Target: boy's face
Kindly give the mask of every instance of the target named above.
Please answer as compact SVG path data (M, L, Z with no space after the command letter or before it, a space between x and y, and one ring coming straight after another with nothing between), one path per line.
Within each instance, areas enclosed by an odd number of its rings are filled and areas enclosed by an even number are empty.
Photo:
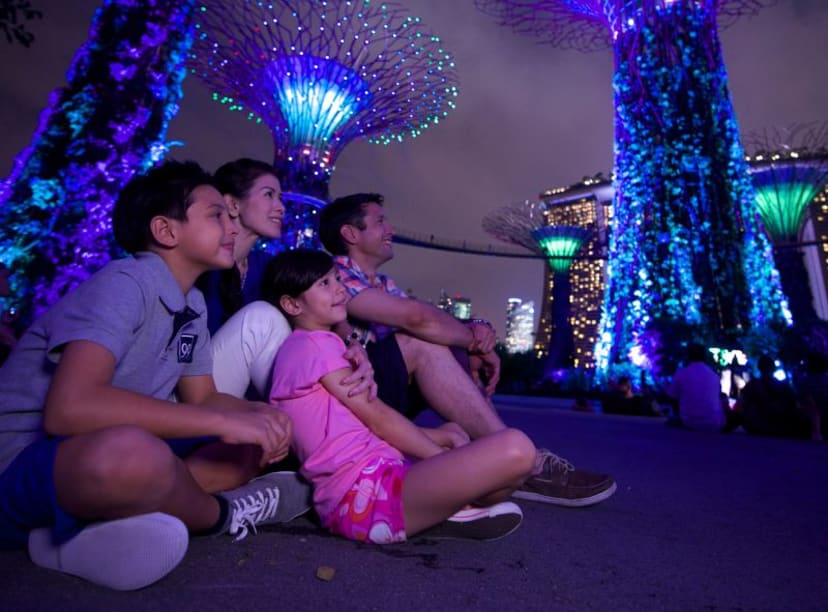
M220 193L213 186L203 185L195 188L192 193L193 202L187 210L187 219L179 225L179 247L184 258L197 268L206 270L231 268L234 264L233 249L238 229L237 225L230 219L227 207Z
M362 255L370 258L378 264L388 261L393 258L393 248L392 244L393 228L386 219L383 207L376 203L368 203L364 208L364 215L363 222L366 229L360 229L354 226L356 234L356 242L352 247Z
M328 330L348 317L346 306L348 299L348 295L344 287L339 281L333 268L320 278L309 288L296 298L296 302L301 311L296 317L296 323L300 328L312 330Z
M248 193L247 197L238 201L239 213L239 219L242 229L258 236L272 239L281 237L282 222L285 212L285 208L282 202L281 188L278 180L274 175L265 174L256 179Z

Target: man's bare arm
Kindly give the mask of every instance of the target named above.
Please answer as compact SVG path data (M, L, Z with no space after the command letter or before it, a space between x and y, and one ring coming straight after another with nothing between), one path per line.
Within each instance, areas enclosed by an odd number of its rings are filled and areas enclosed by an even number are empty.
M366 289L348 302L348 314L355 318L400 328L412 336L435 344L460 347L466 349L475 349L476 338L472 329L449 314L432 305L420 300L389 295L377 289Z

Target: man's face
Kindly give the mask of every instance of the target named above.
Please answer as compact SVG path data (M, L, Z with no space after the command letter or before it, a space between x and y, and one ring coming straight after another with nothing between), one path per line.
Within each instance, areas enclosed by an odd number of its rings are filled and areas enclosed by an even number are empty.
M354 248L362 255L370 258L378 264L383 263L393 258L393 248L392 244L393 228L386 220L383 207L375 203L368 203L364 208L365 212L363 222L365 229L360 229L354 226L357 236Z

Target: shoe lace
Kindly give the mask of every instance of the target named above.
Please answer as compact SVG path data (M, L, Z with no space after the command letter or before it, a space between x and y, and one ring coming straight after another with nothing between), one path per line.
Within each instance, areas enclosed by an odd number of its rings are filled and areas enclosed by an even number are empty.
M233 541L239 541L245 538L252 528L253 534L257 533L256 525L273 518L277 513L279 498L278 488L268 488L233 500L232 505L232 515L229 530L230 535L240 534Z
M539 449L539 453L543 456L543 460L540 474L544 476L551 476L555 473L565 473L574 471L575 469L573 464L567 460L553 453L547 449Z

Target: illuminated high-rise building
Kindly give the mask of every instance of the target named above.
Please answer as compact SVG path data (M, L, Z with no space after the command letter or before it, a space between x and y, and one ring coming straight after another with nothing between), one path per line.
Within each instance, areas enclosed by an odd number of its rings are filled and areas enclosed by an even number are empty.
M806 265L808 269L814 301L814 306L818 317L824 320L828 320L828 185L814 198L809 207L809 215L804 227L802 235L803 242L812 244L804 248Z
M443 289L441 289L438 301L438 307L459 319L467 319L471 318L471 300L459 295L452 297Z
M570 295L570 318L573 340L573 366L588 369L595 368L594 349L597 340L605 282L606 249L609 224L611 220L614 190L610 181L598 174L597 178L586 178L580 183L567 188L550 189L539 195L545 206L544 218L548 225L564 225L582 227L589 230L589 236L569 269ZM535 341L535 352L540 357L547 357L553 340L553 309L552 296L554 292L555 276L553 268L547 268L545 276L539 323Z
M534 301L524 301L518 298L509 298L507 302L506 319L506 332L504 342L507 353L511 354L524 353L533 349L534 327L534 318L535 314Z

